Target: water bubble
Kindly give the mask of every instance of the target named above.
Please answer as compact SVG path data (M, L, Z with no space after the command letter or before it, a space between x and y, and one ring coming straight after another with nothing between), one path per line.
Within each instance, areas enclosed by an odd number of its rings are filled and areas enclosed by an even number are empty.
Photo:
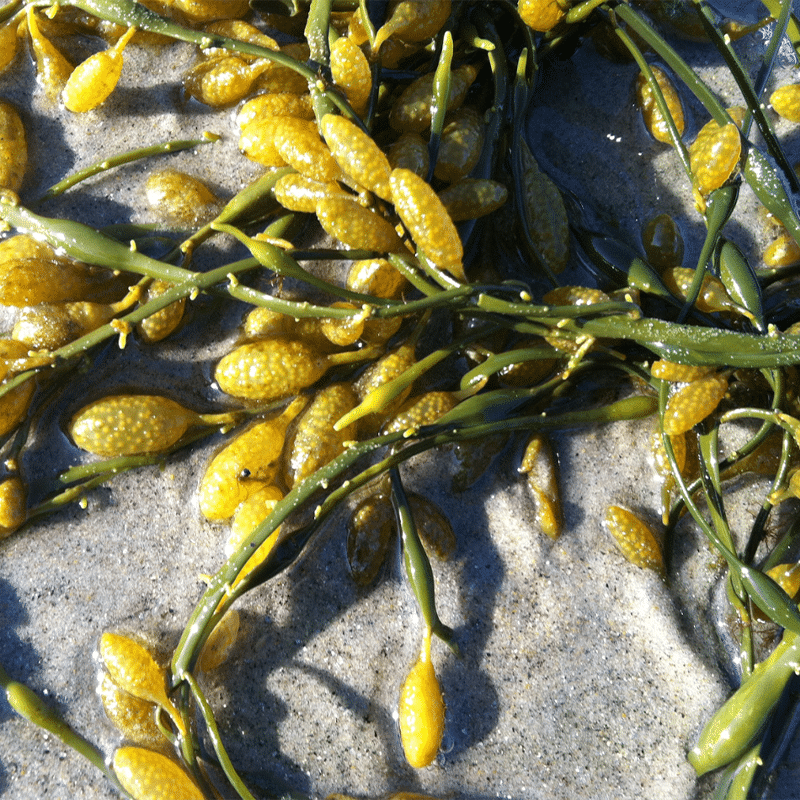
M775 65L779 68L789 68L798 64L798 58L788 37L784 36L780 43L775 59ZM774 35L776 24L774 22L758 30L755 35L761 41L756 45L757 49L766 51Z

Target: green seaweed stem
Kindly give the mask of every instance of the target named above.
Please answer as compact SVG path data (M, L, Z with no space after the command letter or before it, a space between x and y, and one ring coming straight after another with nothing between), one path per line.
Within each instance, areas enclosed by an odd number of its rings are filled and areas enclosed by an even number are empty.
M454 46L451 31L445 31L443 38L437 66L434 73L433 90L430 108L431 112L431 118L430 135L428 144L429 156L429 168L426 180L431 183L435 171L444 123L449 101L451 81L451 68Z
M766 116L760 100L746 72L731 45L729 37L722 36L714 22L713 13L704 0L692 0L707 34L723 57L747 104L747 112L742 127L742 135L747 137L750 125L750 120L754 118L770 153L782 170L794 192L800 191L800 183L777 138L770 122Z
M48 188L32 205L37 206L52 198L59 196L76 185L96 175L114 168L140 160L166 154L170 154L193 148L218 141L220 137L214 133L205 132L200 138L185 140L173 140L135 149L106 158L72 174Z
M332 512L345 497L385 471L420 453L452 442L484 437L493 433L517 431L558 430L646 417L656 412L657 402L654 397L632 396L598 408L558 414L519 415L490 422L463 425L430 425L415 432L399 431L354 444L344 453L295 486L275 507L271 513L252 533L212 578L190 617L173 656L171 669L174 683L179 683L184 672L192 669L201 648L216 623L242 591L230 590L252 553L296 510L308 503L320 490L328 493L314 510L314 523L292 532L281 531L277 541L260 568L261 576L273 576L293 562L323 519ZM337 490L329 491L330 485L360 460L380 449L390 447L406 439L418 439L344 482ZM254 575L248 586L258 585Z
M767 9L773 18L779 20L779 24L776 35L784 25L786 33L798 57L800 57L800 21L795 13L792 12L792 0L761 0L761 2Z
M731 122L730 116L711 89L697 75L678 53L648 24L644 21L634 9L622 3L613 7L609 13L621 19L659 55L695 96L721 127Z
M618 300L586 306L535 305L526 286L459 284L424 257L393 254L388 259L423 297L399 301L351 292L314 276L297 262L328 257L348 259L378 255L327 250L286 250L245 234L244 226L275 211L274 183L290 169L273 171L237 194L213 221L191 234L170 256L184 255L183 267L149 257L137 250L83 224L39 216L4 195L0 215L8 224L42 237L81 261L172 283L166 293L51 354L54 362L13 376L0 387L0 395L36 375L62 365L179 299L207 292L241 300L294 317L348 318L361 313L383 319L443 309L485 324L477 330L430 353L397 378L369 394L337 427L385 406L423 374L483 336L502 329L548 337L548 344L493 354L462 376L458 405L436 423L359 442L293 488L212 577L189 619L171 663L172 682L187 730L196 704L224 773L241 798L254 798L228 759L210 706L191 670L212 628L239 597L292 565L345 497L388 472L409 580L427 624L454 648L453 632L438 619L432 573L404 491L399 467L407 460L436 447L514 431L545 431L660 415L662 440L682 498L674 506L687 508L700 529L729 565L729 596L746 631L739 648L744 681L754 670L749 604L757 604L777 623L800 634L800 613L779 586L764 574L771 559L794 544L798 528L795 524L758 570L751 563L771 505L769 498L786 484L793 444L800 440L800 421L784 411L787 393L780 368L800 362L800 337L764 329L758 282L744 258L724 264L722 232L738 199L738 180L711 195L705 215L708 230L693 282L677 322L643 317L643 306ZM638 344L656 355L682 364L761 368L774 391L770 408L734 408L698 437L701 478L687 487L662 424L669 385L653 380L660 396L634 395L591 410L539 413L544 405L598 370L619 369L642 380L649 377L640 357L625 361ZM332 0L312 0L305 32L313 63L303 65L280 52L181 26L130 0L74 0L73 5L105 19L195 44L272 59L306 78L318 120L335 107L364 127L328 76ZM738 83L766 143L766 153L748 144L742 175L800 243L796 196L798 183L758 102L784 28L800 53L800 30L786 0L763 0L780 22L754 86L702 0L694 0L708 31ZM492 133L478 167L485 177L496 173L498 142L510 107L516 213L524 223L522 165L519 148L537 74L536 41L526 28L511 87L504 49L485 7L472 17L480 37L471 44L486 52L493 79ZM726 516L722 484L725 468L756 450L778 426L782 431L781 459L742 559L738 556ZM720 321L692 316L708 327L683 323L699 292L713 253L731 291L759 325L762 335L724 329ZM731 120L712 91L634 9L623 3L604 9L650 45L722 125ZM74 484L29 512L34 518L79 498L120 471L162 462L175 450L163 453L109 460L67 469L58 480ZM359 304L361 308L338 308L278 298L239 282L247 272L263 268ZM96 750L0 669L0 685L18 692L28 716L75 747L114 780ZM505 367L530 360L569 358L566 369L533 387L483 390L490 378ZM451 32L441 36L435 75L430 149L432 175L446 109L454 48ZM232 235L255 256L201 273L188 270L195 247L218 233ZM39 203L108 168L204 141L170 142L113 156L65 179L46 191ZM616 31L637 62L654 94L686 174L692 177L688 154L649 65L631 37L620 27ZM648 265L636 257L620 271L612 264L611 275L662 299L675 301ZM719 426L744 419L762 421L759 430L731 456L719 461ZM265 562L244 576L251 553L283 524L298 517L299 527L283 529ZM200 745L193 733L179 743L186 764L201 780ZM559 283L523 224L523 247L554 286ZM728 794L759 752L755 748L730 767L723 782ZM586 0L567 14L567 24L585 20L604 0ZM375 34L364 0L358 0L369 41ZM580 345L574 354L563 354L550 342ZM0 20L19 11L18 1L0 8ZM273 223L272 237L293 221L288 215ZM211 432L211 427L180 441L177 449ZM710 523L694 497L702 488ZM360 351L365 358L377 355L378 348ZM371 109L377 100L377 85L373 87Z
M197 681L191 673L186 672L183 676L190 689L193 696L196 701L210 738L212 746L222 768L231 785L242 800L257 800L249 790L235 769L224 747L216 722L213 711Z
M446 643L458 657L459 650L454 638L454 631L443 623L438 614L435 601L435 585L432 568L426 552L422 544L409 502L397 466L389 470L391 486L391 501L401 539L406 575L416 599L427 628Z
M4 668L0 664L0 686L4 691L8 702L14 711L28 721L52 734L69 747L83 756L108 778L117 790L127 797L131 797L120 785L113 772L107 765L102 753L92 744L69 725L55 710L51 705L47 704L25 684L10 678Z
M777 18L775 28L762 58L762 62L753 84L756 96L761 96L773 71L776 57L779 51L780 44L786 35L791 18L791 0L782 0L780 13Z
M687 487L676 461L669 437L663 434L663 415L668 397L669 388L664 381L659 394L659 413L662 420L662 440L672 469L673 475L687 509L702 532L725 560L731 572L740 582L745 592L775 623L796 633L800 632L800 613L786 593L773 581L761 572L743 563L728 545L730 538L729 532L721 534L717 529L706 521ZM783 418L782 424L788 425L792 424ZM786 415L774 414L779 418Z
M316 81L316 74L312 69L279 51L241 41L217 34L212 34L187 28L152 11L134 0L71 0L70 5L76 6L97 17L127 27L133 27L197 45L200 49L222 48L241 53L271 60L276 63L294 70L311 82Z
M653 73L652 69L636 44L623 28L615 26L614 32L620 39L633 57L647 81L649 87L653 93L659 111L668 130L672 144L676 151L686 174L691 182L692 174L688 150L681 137L660 86Z

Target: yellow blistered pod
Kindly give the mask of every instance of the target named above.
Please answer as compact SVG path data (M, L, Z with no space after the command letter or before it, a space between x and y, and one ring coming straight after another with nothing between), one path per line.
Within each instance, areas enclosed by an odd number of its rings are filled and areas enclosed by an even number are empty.
M278 416L252 424L221 449L212 459L201 481L198 492L201 513L209 520L224 520L230 518L239 506L251 495L272 482L277 475L287 428L307 402L304 398L297 398Z
M280 178L275 184L274 193L276 199L285 209L307 213L315 213L317 203L325 198L337 196L348 198L351 196L335 181L323 183L296 173L291 173Z
M800 122L800 84L790 84L779 88L772 93L770 97L770 102L775 111L781 116L790 121L796 123Z
M238 611L230 608L214 628L204 644L198 659L198 666L202 671L207 672L217 668L227 661L231 650L237 639L240 625L240 617Z
M434 391L408 399L398 412L384 427L384 432L388 433L400 431L415 430L425 425L433 424L458 404L458 400L453 393L444 391Z
M650 440L650 452L656 472L663 478L672 477L672 468L667 457L667 452L664 448L664 442L661 436L661 431L655 430ZM677 433L669 436L669 439L678 469L681 475L686 467L686 436L682 433Z
M648 132L658 141L668 144L672 143L667 123L657 104L655 95L643 73L639 73L636 79L636 95L638 105ZM683 108L677 91L672 82L664 71L656 66L651 66L651 70L667 105L679 136L683 135L685 127Z
M0 242L0 275L6 269L6 265L21 259L36 258L43 260L55 260L56 256L53 248L48 244L25 234L18 234Z
M723 185L733 174L739 162L742 150L741 141L741 134L737 125L741 124L741 115L738 108L727 109L734 122L721 126L713 119L704 125L695 140L689 147L690 165L696 190L704 197Z
M163 754L143 748L135 747L121 747L115 753L112 765L114 772L122 787L136 800L201 800L205 800L205 795L184 770L175 762Z
M30 357L28 345L9 338L0 337L0 381L4 381L13 375L39 365L49 363L48 358L40 359L36 356ZM28 398L33 393L34 383L32 379L22 384L18 389L25 388ZM0 397L0 407L1 409L6 398L18 390L12 390L11 392Z
M664 431L671 436L687 432L693 427L708 417L717 407L727 392L728 386L728 378L721 374L710 374L678 388L669 399L664 413L663 424Z
M146 184L146 198L151 209L156 212L160 220L179 226L193 227L204 223L215 217L222 203L201 180L191 175L174 169L163 169L149 175Z
M451 491L458 493L463 492L470 488L485 474L496 455L504 448L508 440L506 432L457 442L452 446L453 454L458 465L451 482Z
M269 66L264 70L255 83L254 89L258 92L288 92L300 95L309 93L309 85L305 77L289 67L272 62ZM309 58L309 48L307 42L298 42L280 46L280 52L301 63L306 62Z
M215 20L236 19L246 16L250 10L248 0L168 0L169 5L179 10L192 22L210 22Z
M347 36L355 45L360 46L367 43L369 37L362 18L360 8L356 7L350 16L347 29Z
M34 379L29 379L0 397L0 436L4 435L14 429L24 418L30 405L36 387ZM10 339L0 339L0 381L4 381L15 373L20 372L33 365L28 363L28 346Z
M31 402L36 387L33 379L28 379L0 397L0 436L4 435L19 425L25 417Z
M658 359L651 365L651 373L653 377L672 382L689 382L697 380L713 372L715 368L708 366L693 366L680 364L663 359Z
M527 475L527 481L534 500L536 522L544 533L554 540L560 537L563 529L563 514L560 491L558 483L558 468L555 456L548 438L542 434L534 434L528 442L518 471Z
M346 287L352 291L384 298L400 298L409 285L407 279L400 273L385 259L374 259L353 262L347 275ZM365 319L362 340L371 343L385 343L396 334L402 324L402 316Z
M445 722L445 706L441 691L430 656L430 640L431 632L427 629L422 649L417 660L405 680L401 689L398 713L401 737L406 759L411 766L417 769L423 768L431 764L436 757L443 737Z
M37 356L29 356L29 347L11 338L0 337L0 380L5 379L9 373L15 373L23 371L34 366L40 366L44 363L50 363L46 360L40 361Z
M393 226L388 220L346 196L333 196L324 198L317 203L316 212L320 224L327 233L350 248L370 250L378 252L395 252L403 250L403 244Z
M387 158L392 169L397 168L402 168L410 170L422 178L426 178L429 170L429 153L428 144L419 133L408 131L399 136L390 146L387 152Z
M0 73L6 69L14 59L18 50L19 40L17 33L18 23L12 16L11 20L6 22L0 26Z
M766 574L782 588L790 598L795 598L800 590L800 562L794 563L785 563L777 565L767 570Z
M307 62L310 57L310 47L306 41L300 41L286 44L281 46L280 49L282 53L299 62ZM306 92L309 88L306 83Z
M506 203L508 196L508 190L502 183L489 179L464 178L439 192L439 197L453 222L457 222L481 217L490 214Z
M73 69L73 65L65 57L41 32L33 6L29 4L27 12L27 27L37 66L37 80L42 86L47 97L53 101L58 99Z
M457 230L441 201L431 186L424 180L409 170L398 168L392 171L390 181L393 201L397 213L419 249L434 265L449 272L460 281L466 280L463 268L463 246Z
M483 145L484 135L484 117L474 109L469 107L463 107L447 115L443 129L434 173L437 178L448 183L453 183L467 176L478 162Z
M333 424L358 404L357 396L349 384L335 383L319 391L307 407L298 418L295 431L288 442L284 476L287 485L291 486L301 481L332 460L346 450L346 443L354 440L357 436L357 424L348 425L338 432L333 429Z
M410 60L424 49L424 45L391 38L383 43L379 56L379 62L382 68L387 69L401 69L403 65L409 63Z
M141 340L148 344L160 341L167 337L180 325L185 310L186 298L182 297L136 324L136 330ZM141 305L162 295L173 286L161 280L154 280L148 287L140 301Z
M392 170L387 158L370 136L352 122L341 115L327 114L321 119L320 128L335 160L344 173L360 186L367 189L385 200L391 200L391 190L389 181Z
M524 161L525 169L523 176L524 196L523 207L530 236L541 256L555 274L562 272L566 267L569 256L569 224L562 196L557 186L539 167L526 144L521 148L526 157Z
M0 101L0 188L18 192L21 186L27 166L28 155L26 134L21 118L13 105L5 101Z
M282 492L275 486L264 486L245 500L238 508L232 521L231 532L225 548L227 556L233 554L252 533L258 525L266 519L283 496ZM281 529L280 524L255 551L247 561L233 582L234 588L252 572L265 561L277 542Z
M556 358L540 358L512 363L502 368L497 374L499 381L508 386L532 386L551 374L557 362ZM539 337L530 337L519 341L510 349L515 350L541 346L545 341Z
M650 438L649 443L649 458L657 474L661 479L661 504L660 511L663 523L668 526L673 494L678 486L668 458L660 430L656 429ZM681 475L684 479L688 479L686 467L688 447L685 434L676 434L667 437L671 444L676 464Z
M292 328L286 315L268 308L259 306L254 308L247 314L243 323L243 336L248 339L274 337L288 333Z
M653 434L650 441L650 452L655 470L662 477L672 477L672 470L664 446L661 432L657 429ZM683 474L686 465L687 453L686 436L682 433L668 436L679 471Z
M713 275L705 274L694 306L700 311L706 313L729 311L736 313L742 313L743 309L735 303L728 293L723 283ZM695 274L695 270L691 268L675 267L664 271L661 276L665 286L677 297L681 299L687 299Z
M314 118L312 102L309 94L296 94L288 92L274 92L259 95L246 101L239 110L236 119L237 125L243 129L252 122L264 120L277 116L292 116L310 120Z
M287 163L278 150L274 140L274 116L261 119L257 119L243 127L238 144L240 151L249 159L267 167L278 167L283 166Z
M81 113L94 109L105 101L113 91L119 81L123 66L123 50L136 32L136 28L129 28L123 36L111 48L94 54L77 66L70 75L62 92L62 99L66 108L75 113Z
M371 392L402 374L415 363L415 347L408 345L403 345L384 356L366 369L353 385L359 401L363 401ZM386 419L396 414L412 390L410 384L395 398L379 411L373 412L363 417L360 422L363 430L375 433Z
M266 58L252 62L248 62L237 56L229 55L199 62L185 74L183 81L187 95L206 105L217 108L232 106L239 102L252 91L255 83L262 73L270 68L271 64Z
M327 145L320 139L316 122L293 117L276 117L271 120L273 127L272 135L274 144L283 159L300 173L317 181L326 182L337 180L342 174Z
M372 85L372 77L369 62L359 46L350 37L340 37L330 47L330 66L333 79L336 85L341 88L351 106L356 113L361 116L366 112Z
M275 399L292 395L316 382L331 367L330 359L324 355L320 355L309 345L304 342L285 338L270 338L243 344L221 359L216 368L214 377L222 391L232 396L258 400Z
M365 320L364 331L360 340L369 345L385 345L399 330L402 325L403 319L400 315L394 317L376 318Z
M25 485L19 476L11 476L0 480L0 540L8 537L27 521L27 493Z
M322 332L326 322L333 323L329 328L329 332L336 331L339 322L343 323L338 332L347 337L348 326L347 320L336 320L313 317L288 318L285 323L285 333L292 338L302 341L311 347L320 355L333 353L339 348Z
M770 495L769 500L774 506L790 498L800 499L800 471L796 468L790 472L788 485L783 490L775 491Z
M431 126L431 107L433 96L434 73L430 72L423 75L414 81L404 90L391 109L389 120L391 127L399 133L408 132L421 133ZM450 78L450 91L448 97L447 110L452 111L460 107L469 88L477 76L478 72L477 68L469 63L452 71Z
M104 673L98 688L98 692L106 714L113 725L127 739L141 746L154 749L166 749L168 743L155 722L154 715L157 704L134 696L119 687L108 674Z
M781 587L793 602L797 597L799 591L800 593L800 563L783 563L775 566L766 571L765 574ZM757 604L753 603L753 614L756 619L763 622L768 620L768 616Z
M254 530L274 509L276 505L283 497L283 492L275 485L263 485L242 502L236 510L231 523L231 531L225 546L226 557L230 557L239 547L245 539L249 537ZM265 559L274 544L274 538L272 534L255 552L248 561L243 574L248 573ZM277 534L281 527L272 533Z
M105 294L112 293L123 286L118 279L106 270L93 270L75 262L60 258L22 257L0 261L0 304L19 307L34 306L40 303L53 303L93 299L98 300Z
M547 292L542 299L544 303L551 305L562 305L587 306L610 301L610 296L601 290L593 288L581 286L562 286Z
M387 12L386 21L376 33L373 51L377 53L385 41L391 36L395 36L403 40L413 42L419 42L427 40L436 35L449 17L451 9L451 0L429 0L422 2L415 0L393 0Z
M766 266L773 268L791 266L800 262L800 246L790 234L782 234L768 246L763 255L763 261Z
M126 636L108 632L103 634L100 641L99 650L102 661L116 685L133 696L156 704L165 708L172 708L166 693L166 670L159 665L148 649L138 642Z
M441 560L447 560L451 558L456 549L457 544L456 537L451 524L442 510L433 502L418 494L411 494L408 499L411 511L421 540L427 553Z
M661 546L649 526L632 512L620 506L608 506L602 525L611 534L620 550L628 561L637 566L655 571L662 579L666 578L666 573Z
M276 40L249 23L241 19L225 19L210 23L204 29L209 33L226 37L272 50L279 51L279 45ZM208 58L223 57L229 55L230 51L224 48L216 48L212 47L203 49L204 55ZM259 56L241 53L237 53L237 57L250 62L258 60Z
M60 304L42 303L22 309L12 331L12 337L35 350L55 350L111 321L116 316L117 310L114 305L89 302L58 303ZM123 310L129 308L132 302L125 302Z
M360 401L365 399L372 391L394 379L411 367L416 362L414 345L402 345L384 356L367 368L354 384L355 391ZM393 401L393 405L399 406L408 394L411 387L409 386Z
M358 505L349 518L346 527L347 531L346 550L348 564L352 578L357 585L365 587L374 581L386 559L392 539L396 530L395 514L388 496L379 493L366 498Z
M399 330L403 321L402 317L397 316L395 317L379 318L369 319L365 321L364 332L361 338L363 342L369 345L382 345L387 343Z
M67 428L76 446L91 453L106 457L155 453L168 449L180 439L190 427L202 423L201 417L195 412L166 397L155 395L119 395L100 399L84 407L73 416Z
M781 231L785 230L782 223L772 212L762 205L757 210L758 219L767 231L780 233Z
M657 216L648 221L643 231L642 238L642 243L648 263L660 271L681 265L684 254L684 242L679 229L672 216L665 213Z
M556 358L543 358L510 364L502 368L497 374L499 381L504 385L521 387L532 386L551 374L556 363Z
M546 32L555 27L565 16L570 4L566 2L557 0L518 0L518 12L523 22L535 31Z
M361 337L364 330L365 320L363 313L349 317L341 318L321 318L320 323L320 333L333 344L339 347L345 347L355 344ZM343 308L356 310L359 308L351 303L341 302L331 303L331 308Z
M408 280L385 259L367 259L352 262L346 280L346 287L351 291L383 298L400 298L408 286Z

